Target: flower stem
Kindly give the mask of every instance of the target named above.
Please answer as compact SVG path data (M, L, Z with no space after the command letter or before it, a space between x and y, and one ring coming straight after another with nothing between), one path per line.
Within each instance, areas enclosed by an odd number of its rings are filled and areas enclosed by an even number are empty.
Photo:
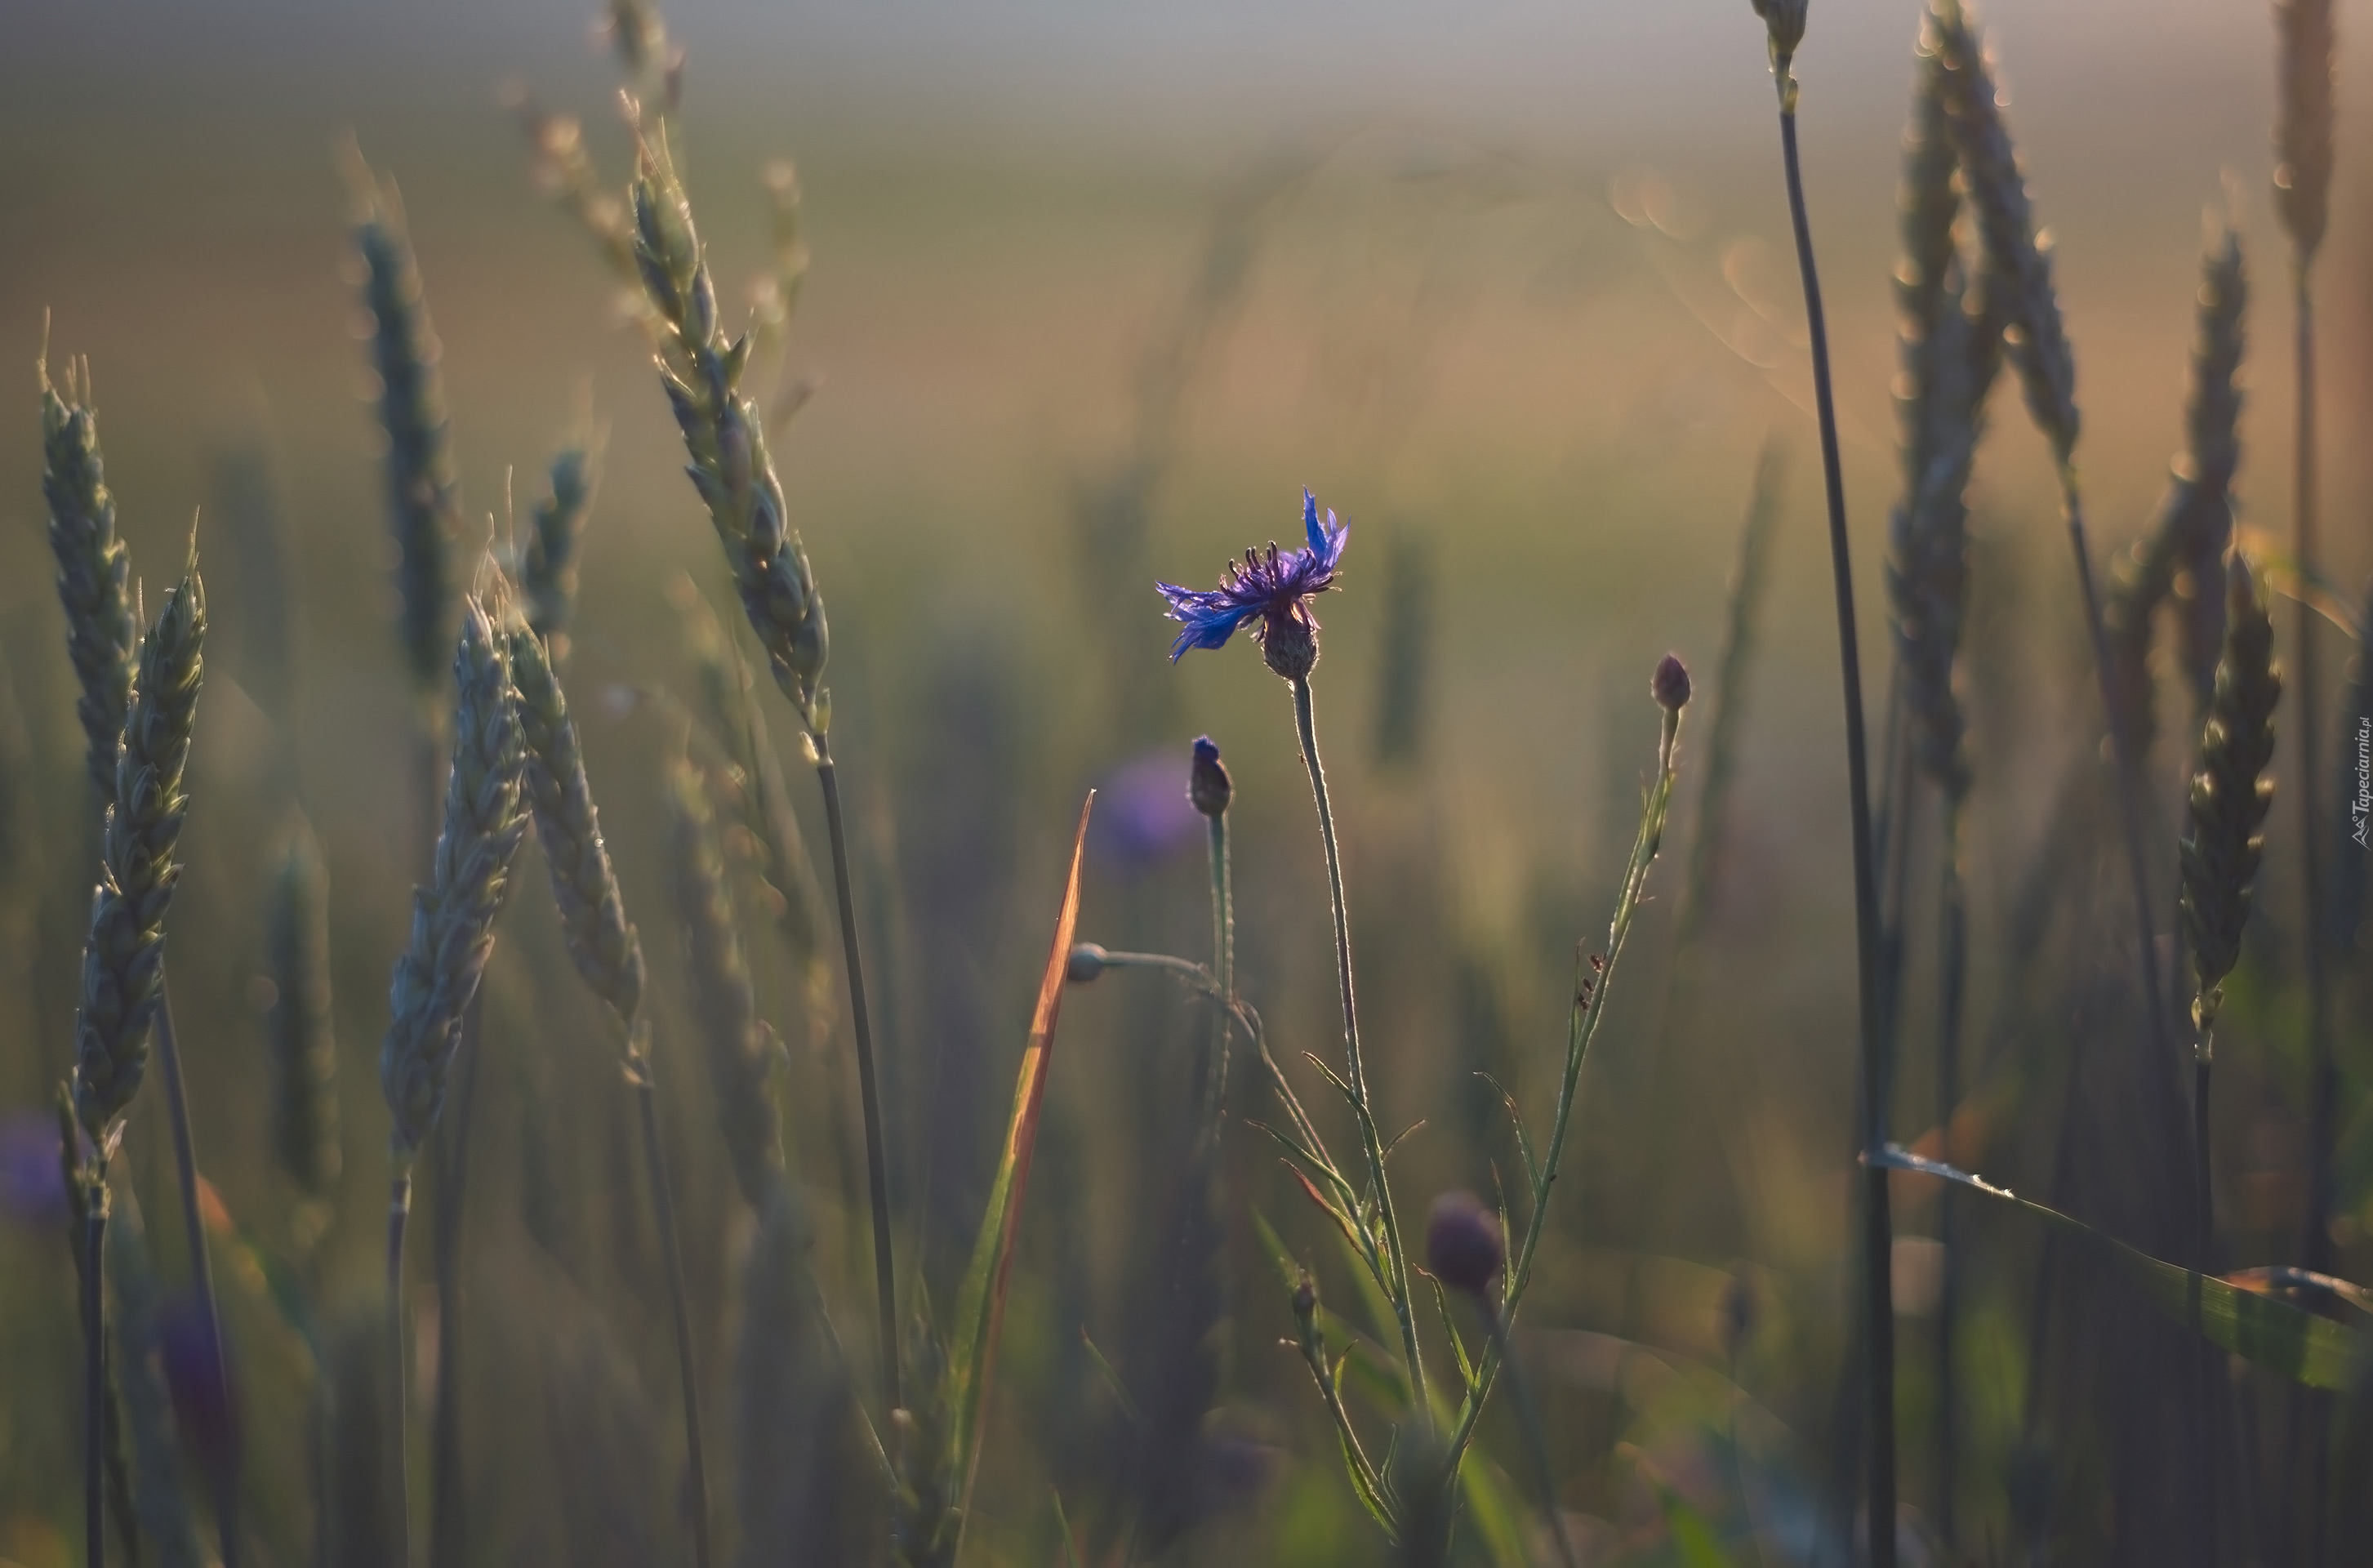
M108 1201L103 1173L91 1177L86 1202L84 1287L82 1307L85 1345L85 1512L87 1568L105 1568L104 1505L106 1443L104 1430L107 1406L102 1267Z
M1937 1106L1937 1124L1944 1160L1956 1159L1950 1133L1960 1094L1960 1048L1967 973L1967 906L1960 868L1961 800L1948 792L1942 806L1940 910L1941 938ZM1958 1398L1954 1351L1957 1326L1958 1256L1952 1184L1941 1184L1936 1223L1942 1258L1939 1296L1935 1326L1936 1387L1935 1408L1936 1482L1935 1511L1939 1538L1948 1549L1955 1543L1956 1445Z
M692 1504L696 1568L707 1568L711 1561L709 1493L701 1430L696 1368L675 1212L665 1166L651 1068L646 1053L636 1053L628 1072L637 1091L647 1173L652 1195L668 1283L684 1406Z
M1424 1377L1405 1254L1369 1094L1358 1032L1348 916L1337 836L1316 739L1309 683L1306 676L1291 682L1301 748L1314 793L1328 875L1340 1001L1343 1014L1348 1082L1359 1105L1362 1144L1388 1248L1394 1309L1400 1328L1413 1405L1422 1427L1432 1430L1433 1414Z
M482 1051L483 990L473 994L464 1012L452 1103L438 1131L443 1157L437 1161L431 1243L438 1314L434 1414L431 1433L430 1561L433 1568L461 1568L467 1537L460 1428L462 1352L461 1262L471 1132Z
M2217 1378L2225 1355L2206 1340L2202 1322L2203 1280L2214 1270L2215 1234L2212 1175L2210 1100L2212 1029L2204 1024L2194 1064L2192 1106L2197 1213L2196 1266L2191 1280L2189 1305L2192 1332L2200 1338L2202 1396L2199 1426L2201 1501L2209 1560L2222 1560L2218 1547Z
M1824 312L1801 177L1796 120L1796 91L1788 56L1773 62L1781 99L1780 122L1785 179L1809 331L1832 561L1845 719L1856 925L1864 1172L1862 1210L1868 1450L1866 1481L1870 1568L1894 1568L1896 1493L1891 1228L1887 1173L1873 1159L1883 1142L1885 1121L1879 1031L1877 897L1874 868L1865 723L1849 539Z
M824 802L850 1001L866 1149L868 1182L876 1280L882 1386L885 1410L902 1410L895 1287L884 1139L875 1057L866 997L843 812L835 766L823 734L813 733L815 769Z
M1208 820L1213 923L1213 974L1218 994L1214 1003L1210 1060L1206 1064L1205 1101L1198 1133L1198 1146L1207 1151L1214 1144L1224 1099L1230 1033L1229 1002L1233 997L1233 943L1232 872L1227 818L1224 810Z
M390 1432L393 1482L392 1513L394 1557L399 1568L411 1568L410 1506L406 1436L407 1368L403 1287L405 1231L411 1206L412 1179L407 1157L400 1150L396 1155L397 1166L391 1178L386 1249L387 1331L392 1419Z
M1513 1350L1504 1321L1495 1303L1487 1293L1478 1300L1490 1332L1491 1345L1507 1372L1507 1379L1528 1452L1535 1465L1543 1510L1550 1527L1563 1568L1578 1568L1579 1561L1559 1504L1554 1472L1549 1457L1545 1431L1538 1411Z
M170 996L161 980L159 1004L155 1018L155 1036L163 1069L186 1239L203 1333L219 1396L229 1404L231 1390L222 1340L218 1310L198 1191L198 1181L183 1074ZM222 1568L238 1568L237 1511L238 1467L236 1445L227 1445L222 1453L209 1457Z

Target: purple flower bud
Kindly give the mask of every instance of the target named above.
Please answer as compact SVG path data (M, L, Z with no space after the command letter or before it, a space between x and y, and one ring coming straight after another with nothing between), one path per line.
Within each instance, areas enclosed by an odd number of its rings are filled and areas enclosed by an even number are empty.
M1069 983L1078 985L1092 983L1101 976L1107 965L1107 950L1096 943L1084 942L1074 945L1067 958L1066 977Z
M1676 654L1668 653L1660 661L1652 676L1651 690L1655 704L1671 713L1678 713L1689 701L1692 691L1691 680L1686 667Z
M1430 1212L1427 1235L1428 1269L1447 1285L1482 1299L1503 1265L1506 1251L1498 1216L1471 1192L1451 1191L1437 1198Z
M1232 780L1222 760L1219 748L1207 735L1194 741L1187 798L1197 812L1206 818L1217 820L1227 811L1232 796Z

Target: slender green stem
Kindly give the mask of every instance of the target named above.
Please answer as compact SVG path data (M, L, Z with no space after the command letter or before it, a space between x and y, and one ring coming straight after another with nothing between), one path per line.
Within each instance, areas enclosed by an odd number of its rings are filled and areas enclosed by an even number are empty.
M1408 1367L1413 1408L1422 1427L1432 1429L1433 1414L1424 1375L1406 1257L1370 1097L1359 1038L1347 907L1337 836L1316 738L1309 683L1306 676L1292 682L1297 731L1315 798L1328 876L1349 1082L1361 1113L1357 1119L1387 1248L1391 1294Z
M844 817L835 768L824 734L812 734L816 772L824 802L850 1001L866 1149L867 1171L876 1280L881 1375L885 1410L903 1409L899 1360L896 1299L885 1149L877 1069L864 982Z
M1781 97L1780 120L1785 178L1810 339L1832 563L1845 719L1856 922L1864 1165L1863 1196L1865 1378L1869 1426L1866 1484L1871 1568L1894 1568L1896 1497L1891 1225L1887 1172L1873 1158L1882 1147L1886 1121L1880 1036L1878 899L1874 868L1866 735L1850 546L1824 311L1802 181L1796 123L1796 93L1788 56L1773 63Z
M219 1315L198 1191L198 1181L184 1079L170 995L160 979L160 997L153 1031L164 1073L183 1222L202 1332L220 1398L228 1402L232 1396L221 1335ZM207 1464L213 1487L222 1568L238 1568L238 1478L236 1445L228 1445Z
M1569 1018L1567 1057L1547 1149L1536 1175L1525 1235L1514 1255L1500 1311L1511 1326L1532 1276L1533 1264L1545 1234L1548 1209L1570 1129L1583 1066L1604 1012L1615 972L1645 895L1646 880L1660 847L1675 785L1680 714L1667 711L1661 732L1656 779L1648 793L1627 872L1609 928L1607 950L1602 959L1589 959L1578 951ZM1496 1380L1501 1362L1497 1343L1489 1345L1472 1375L1446 1450L1446 1477L1453 1479Z
M392 1176L386 1246L387 1332L391 1406L390 1437L393 1483L392 1514L397 1568L411 1568L409 1479L406 1448L407 1361L404 1331L403 1268L405 1232L411 1206L412 1180L407 1157L398 1151L396 1169Z
M1219 995L1213 1010L1210 1059L1206 1065L1205 1102L1198 1133L1198 1146L1208 1151L1215 1141L1224 1099L1230 1032L1228 1003L1233 993L1233 934L1232 872L1228 825L1224 810L1208 820L1213 923L1213 977Z
M651 1068L647 1052L637 1051L630 1059L629 1076L637 1091L648 1180L650 1187L668 1283L684 1408L692 1507L696 1568L709 1568L711 1554L708 1484L701 1427L697 1374L676 1217L665 1164Z
M105 1424L107 1405L102 1268L107 1198L103 1174L91 1178L86 1206L82 1314L85 1340L85 1496L86 1560L88 1568L105 1568L104 1504L106 1457Z
M1514 1358L1503 1318L1488 1293L1478 1296L1479 1305L1490 1332L1491 1348L1507 1370L1508 1382L1530 1457L1535 1466L1543 1511L1551 1528L1563 1568L1578 1568L1579 1561L1559 1503L1555 1476L1549 1456L1544 1427L1518 1361Z

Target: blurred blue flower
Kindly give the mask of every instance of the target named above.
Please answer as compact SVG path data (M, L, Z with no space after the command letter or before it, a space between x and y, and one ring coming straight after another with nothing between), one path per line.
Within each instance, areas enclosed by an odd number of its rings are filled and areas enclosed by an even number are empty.
M0 1215L34 1230L64 1226L71 1214L61 1156L57 1118L38 1112L18 1111L0 1118Z
M1091 826L1092 840L1102 857L1128 871L1161 862L1203 837L1204 822L1180 785L1180 770L1175 748L1163 748L1121 764L1099 786L1098 808Z
M1247 548L1241 563L1231 560L1216 591L1196 591L1160 582L1156 587L1170 606L1167 614L1184 626L1170 652L1174 662L1190 649L1220 649L1240 628L1257 619L1262 624L1257 634L1266 641L1272 633L1290 625L1306 630L1317 627L1307 601L1332 587L1348 533L1330 509L1322 524L1314 495L1305 489L1303 519L1307 546L1281 554L1272 541L1265 554Z
M241 1424L236 1387L226 1387L202 1302L186 1292L168 1300L157 1316L156 1339L170 1399L185 1442L210 1474L238 1468L241 1438ZM222 1353L228 1358L231 1347L226 1341Z

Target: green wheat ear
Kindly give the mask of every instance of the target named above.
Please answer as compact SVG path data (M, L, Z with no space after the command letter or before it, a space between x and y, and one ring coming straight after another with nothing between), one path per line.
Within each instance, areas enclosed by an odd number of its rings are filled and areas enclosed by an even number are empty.
M2264 776L2274 752L2274 720L2283 684L2273 652L2274 632L2266 603L2246 560L2234 556L2227 603L2228 632L2207 720L2203 729L2189 798L2190 831L2181 847L2181 911L2197 981L2193 1012L2204 1057L2222 999L2222 984L2238 962L2263 846L2262 827L2274 796L2274 781Z
M42 488L48 513L48 538L56 564L56 586L65 615L69 655L80 689L76 709L86 737L88 778L102 802L111 797L115 782L115 751L130 700L139 634L129 585L129 553L118 534L114 499L107 485L88 363L68 361L63 389L52 383L45 360L39 365L42 408Z
M77 1117L103 1163L145 1075L149 1055L149 1029L162 1000L166 918L181 874L178 848L188 802L183 787L203 673L206 619L203 583L196 572L193 540L191 563L142 642L130 708L113 755L114 791L103 836L104 872L92 910L76 1028L75 1106Z

